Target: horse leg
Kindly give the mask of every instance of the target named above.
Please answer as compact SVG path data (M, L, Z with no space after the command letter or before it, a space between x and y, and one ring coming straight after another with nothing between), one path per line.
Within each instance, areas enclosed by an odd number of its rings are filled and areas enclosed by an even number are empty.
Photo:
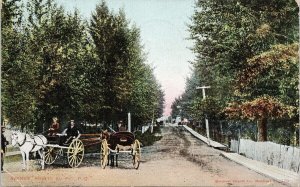
M26 157L25 152L21 151L22 159L23 160L22 165L23 165L22 170L25 170L26 168L25 163L26 165Z
M113 166L113 156L114 155L110 154L110 159L109 157L110 162L110 166Z
M1 171L3 171L4 158L4 154L5 153L1 152Z
M110 160L110 155L109 153L108 158L107 166L109 166Z
M43 165L42 166L43 168L41 169L44 169L45 163L45 154L44 147L42 147L42 159Z
M111 157L111 166L114 167L114 156L116 155L112 154Z
M43 150L41 149L39 149L38 152L40 156L41 160L42 169L44 169L44 161Z
M29 170L29 152L24 153L26 154L26 170Z
M116 167L118 167L118 154L116 154Z

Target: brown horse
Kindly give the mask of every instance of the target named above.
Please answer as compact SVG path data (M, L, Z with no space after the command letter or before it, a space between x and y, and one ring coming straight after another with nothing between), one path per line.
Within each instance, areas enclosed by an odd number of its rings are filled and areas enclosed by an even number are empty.
M107 140L110 150L113 150L113 152L111 151L109 155L110 155L111 166L114 166L114 160L116 163L116 167L118 167L118 154L120 150L132 150L132 144L133 144L135 139L134 134L133 134L130 132L126 132L126 131L111 133L106 130L105 130L101 132L101 138Z

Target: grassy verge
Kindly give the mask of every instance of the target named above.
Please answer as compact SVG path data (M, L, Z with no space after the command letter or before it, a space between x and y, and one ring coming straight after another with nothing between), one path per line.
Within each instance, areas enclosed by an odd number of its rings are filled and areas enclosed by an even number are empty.
M15 147L9 146L5 149L7 149L7 152L19 151L19 147Z
M22 161L22 157L21 154L17 154L19 155L15 155L4 157L4 161L5 163L14 162Z
M163 136L158 136L154 134L160 134L161 132L160 127L156 126L155 126L153 130L153 133L150 132L150 129L146 132L143 134L141 132L137 132L135 135L135 138L139 140L142 144L144 146L149 146L154 144L154 142L159 141L162 137Z

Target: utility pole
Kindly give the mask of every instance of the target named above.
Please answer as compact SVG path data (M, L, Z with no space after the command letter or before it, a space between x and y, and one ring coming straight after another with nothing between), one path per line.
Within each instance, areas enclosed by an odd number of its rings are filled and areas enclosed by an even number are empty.
M299 71L298 74L298 91L299 99L298 97L299 101L298 106L299 111L298 118L299 118L298 121L299 135L298 133L299 141L299 148L300 146L300 61L298 66L299 69L297 70ZM300 31L300 0L295 0L299 8L298 18L299 24L298 34ZM298 51L299 59L300 60L300 47ZM300 44L300 34L299 36L299 46Z
M154 119L154 110L156 109L153 109L152 122L151 120L150 132L153 133Z
M298 67L299 65L298 69L299 67L298 72L299 70L298 75L298 86L299 104L298 108L299 110L299 117L298 115L299 119L298 123L299 127L299 135L298 133L299 141L299 148L300 146L300 63L299 61ZM298 4L299 10L298 16L299 24L300 24L300 0L296 0L297 4ZM300 47L298 50L299 60L300 60ZM300 33L299 35L299 46L300 44ZM300 25L299 26L299 31L297 32L300 32Z
M131 132L131 115L129 111L128 116L128 132Z
M209 129L209 125L207 117L207 115L205 115L205 118L206 130L208 142L209 147L210 145L210 138ZM196 87L196 89L202 89L203 99L204 101L206 97L205 93L205 89L210 88L210 86L204 86L200 87Z

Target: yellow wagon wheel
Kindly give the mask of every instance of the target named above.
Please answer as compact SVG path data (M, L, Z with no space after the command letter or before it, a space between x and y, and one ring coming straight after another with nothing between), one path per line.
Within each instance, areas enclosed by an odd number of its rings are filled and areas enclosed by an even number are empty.
M141 157L141 153L140 142L137 140L136 139L133 145L133 153L132 151L133 155L133 165L135 169L138 169L140 164Z
M81 140L77 139L74 139L70 144L68 148L67 155L69 165L73 168L74 167L78 167L81 163L83 159L84 155L84 146Z
M103 169L105 169L105 168L108 163L108 159L109 151L107 141L105 138L103 141L102 139L100 154L100 164Z
M50 165L54 163L58 156L58 154L60 150L60 148L49 147L45 147L44 152L45 150L45 163L48 165Z

